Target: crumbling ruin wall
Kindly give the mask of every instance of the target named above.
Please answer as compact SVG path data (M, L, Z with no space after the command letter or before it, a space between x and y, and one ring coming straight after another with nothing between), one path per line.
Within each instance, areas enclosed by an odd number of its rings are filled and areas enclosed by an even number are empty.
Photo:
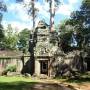
M67 76L76 75L78 73L82 73L86 71L87 69L87 64L81 54L81 51L77 50L73 50L75 51L72 51L66 54L62 52L62 51L55 55L55 60L52 64L53 71L56 77L57 76Z

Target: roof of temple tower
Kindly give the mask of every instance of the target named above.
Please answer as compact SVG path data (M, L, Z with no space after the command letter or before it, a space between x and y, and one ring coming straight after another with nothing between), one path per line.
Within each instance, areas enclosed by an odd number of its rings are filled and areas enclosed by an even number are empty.
M41 28L49 26L49 25L45 23L46 22L42 20L38 22L37 28Z

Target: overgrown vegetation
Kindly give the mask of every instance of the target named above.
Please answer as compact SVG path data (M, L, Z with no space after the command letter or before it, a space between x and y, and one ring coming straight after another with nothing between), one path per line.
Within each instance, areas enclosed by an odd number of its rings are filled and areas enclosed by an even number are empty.
M28 51L28 48L29 48L29 35L30 35L30 31L27 29L22 30L21 32L16 32L16 31L14 31L14 29L12 28L11 24L9 24L6 30L3 31L4 36L2 36L3 39L1 40L1 42L0 42L0 48L1 50L19 50L22 51L25 50L25 51ZM1 33L0 34L1 34ZM1 36L1 35L0 35Z
M2 73L2 75L7 75L8 72L16 72L16 65L11 66L13 65L8 65L4 70Z
M63 49L67 47L69 46L74 47L74 45L72 46L70 45L73 43L75 42L72 42L72 37L73 33L76 38L77 44L75 47L82 49L83 47L83 45L84 37L88 35L86 34L90 34L90 20L89 22L90 18L90 11L89 13L90 7L90 1L88 0L83 0L82 4L79 11L76 11L72 12L70 19L68 19L64 21L60 24L60 31L59 29L60 34L59 37L61 37L61 45ZM66 47L64 47L65 45Z
M59 26L60 28L58 32L59 33L61 34L57 37L60 37L61 41L61 42L59 40L59 44L60 42L61 44L61 46L64 51L68 51L63 49L65 49L65 48L70 47L72 42L71 40L73 32L76 32L77 33L76 40L77 38L77 43L78 43L77 47L82 48L82 43L84 35L87 35L85 34L90 33L90 21L89 23L90 16L89 18L90 14L89 16L90 11L89 13L90 5L89 0L83 0L82 4L79 11L76 11L72 12L70 19L68 19L64 21L63 20L63 24L62 22L60 26ZM21 50L26 49L28 50L29 35L29 33L30 35L29 30L26 29L22 30L23 31L19 33L19 36L18 33L14 32L12 35L13 30L11 26L12 25L8 25L6 32L4 32L4 35L6 36L3 36L3 34L1 35L0 36L1 37L5 37L4 38L0 43L0 48L3 49L7 49L14 50L18 49ZM31 4L31 8L29 5L27 6L28 10L29 11L27 11L29 15L32 15L33 19L33 28L35 27L34 24L35 26L35 21L36 11L37 11L34 6L35 3L31 3L30 6ZM4 2L0 2L2 7L1 10L1 11L5 12L3 11L7 11L6 5L5 4L1 4ZM55 2L57 6L58 6L60 2L58 1L60 0L56 0ZM15 1L21 2L24 0L17 0ZM51 1L47 0L48 1L49 1L48 3L52 4L52 2ZM4 29L3 28L0 23L0 27L1 27L0 29ZM55 15L52 16L52 13L50 12L52 17L51 17L52 19ZM51 41L55 43L55 39L54 39ZM2 20L2 13L1 16L0 14L1 18L0 20ZM52 24L51 28L53 26ZM7 35L5 35L6 34L7 32ZM50 8L52 8L51 6ZM0 31L2 32L2 30ZM69 49L71 48L67 48ZM5 6L2 6L3 5Z
M22 51L25 50L23 51L28 51L29 47L29 42L30 34L30 30L26 29L22 30L18 35L19 41L18 39L18 43L17 46L18 44L18 49Z
M56 35L56 33L52 34L51 42L55 45L57 41L59 46L62 50L63 51L65 52L63 53L67 53L71 51L72 50L76 50L76 49L78 50L85 51L84 48L85 46L85 48L89 46L90 49L90 40L88 39L87 38L87 42L83 42L85 41L84 39L87 35L88 34L89 36L90 32L90 13L89 8L90 10L90 5L89 0L83 0L81 7L79 11L76 11L72 12L70 19L66 20L59 26L60 28L57 33ZM18 33L17 32L13 32L13 30L11 26L12 25L8 25L6 32L3 32L3 28L1 24L1 20L0 23L0 39L1 37L0 46L1 50L7 50L7 49L11 50L15 50L28 51L29 46L30 42L29 44L29 39L30 37L29 38L30 33L28 29L25 29ZM32 8L28 8L29 12L28 13L33 15L33 27L34 29L35 21L35 13L34 0L33 3L29 4L33 7ZM8 67L5 71L5 73L9 71L11 72L16 70L14 69L16 68L11 67ZM51 31L53 31L53 28L54 21L50 23L51 25L50 24L50 29L52 29ZM52 17L49 18L53 18L51 19L52 21L55 15L52 12L50 13ZM51 0L48 0L51 6L51 4L52 4ZM31 52L33 47L33 46L31 43L30 47L31 45ZM0 21L2 18L2 13L0 16ZM2 6L2 11L7 11L6 10L6 9L4 10ZM21 1L23 0L18 0ZM55 0L57 1L59 0ZM2 5L2 3L0 4ZM49 7L51 8L53 7ZM4 7L5 9L5 6ZM55 11L54 12L55 14ZM32 42L33 44L33 41Z

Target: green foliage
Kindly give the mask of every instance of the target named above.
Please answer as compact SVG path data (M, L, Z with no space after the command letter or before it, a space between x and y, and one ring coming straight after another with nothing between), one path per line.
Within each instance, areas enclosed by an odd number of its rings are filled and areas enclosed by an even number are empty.
M71 15L71 19L73 26L75 26L76 29L80 31L82 31L80 32L84 35L90 33L90 0L83 0L82 4L79 11L74 11Z
M33 79L20 76L14 76L12 77L8 76L10 77L6 76L1 76L0 79L0 90L29 90L27 89L32 90L34 90L30 87L34 87L38 82L37 80L33 80Z
M18 46L19 50L28 50L29 46L30 31L27 29L25 29L23 30L19 33L19 37Z
M3 39L4 35L3 28L1 24L0 25L0 41Z
M10 65L6 67L2 73L2 75L7 75L8 72L16 72L16 65L12 65L14 66Z
M17 49L18 35L16 32L14 32L10 24L9 24L6 30L5 31L5 36L3 40L2 46L4 49L15 50Z
M2 13L7 11L7 7L3 0L1 0L0 3L0 25L2 20L3 15L4 14Z
M5 71L9 72L7 71L12 72L16 72L16 65L12 65L14 66L11 65L9 66L7 66L5 70Z
M69 46L71 37L73 30L73 26L69 24L66 23L70 20L66 20L64 21L63 22L59 27L60 27L59 34L60 32L59 38L61 38L61 42L64 42L68 44Z
M72 12L71 17L70 19L63 21L63 22L60 26L60 36L59 37L61 38L62 42L66 42L63 44L67 43L68 46L70 43L70 39L72 35L73 32L76 32L77 34L78 47L81 48L82 48L82 44L84 35L88 35L86 34L90 33L90 9L89 11L90 7L90 1L88 0L83 0L81 7L79 11L76 11Z
M3 48L11 50L13 50L17 49L16 44L17 46L17 37L15 36L11 37L5 37L3 41L3 45L4 47Z
M3 27L1 23L3 16L3 12L6 12L7 10L6 4L2 1L4 0L0 1L0 50L2 47L1 48L2 44L2 40L4 36Z
M9 24L7 28L4 33L6 35L4 37L2 36L0 32L1 39L3 37L2 41L0 44L0 46L2 49L9 50L17 50L18 49L23 51L24 49L24 51L28 50L29 46L29 39L30 31L27 29L25 29L18 33L13 30L10 24Z

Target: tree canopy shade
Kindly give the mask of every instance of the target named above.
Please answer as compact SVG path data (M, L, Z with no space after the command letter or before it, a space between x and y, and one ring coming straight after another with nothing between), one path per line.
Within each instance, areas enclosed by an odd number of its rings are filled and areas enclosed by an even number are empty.
M4 36L3 28L1 24L0 25L0 42L1 40Z
M7 8L4 2L2 1L4 0L0 1L0 47L1 45L3 36L4 38L3 26L2 27L1 23L3 16L3 12L6 12L7 10Z
M68 44L69 46L72 41L73 39L75 42L75 39L73 35L74 33L78 34L75 36L78 43L77 44L77 45L80 49L82 46L82 42L84 39L84 35L88 35L86 34L90 33L90 0L83 0L82 4L79 11L76 11L72 12L71 17L70 19L64 21L60 26L60 34L61 32L60 36L62 40L62 42L63 42L62 46L65 46L63 44L67 44L65 45L67 46Z
M2 1L0 1L0 23L1 23L3 15L4 14L2 13L7 11L7 8L4 2Z
M2 1L0 1L0 10L6 12L7 10L7 8L4 2Z
M70 23L74 26L76 26L74 27L80 31L81 29L81 31L84 35L90 33L90 0L83 0L82 4L79 11L75 11L71 14L71 18L68 23Z
M19 34L19 38L18 45L19 50L23 50L21 51L25 50L23 49L28 50L29 46L29 41L30 31L27 29L22 30Z
M6 30L5 31L5 35L3 39L2 46L2 48L8 50L8 49L11 50L16 50L17 48L18 36L16 32L14 33L12 28L10 24L9 24Z

